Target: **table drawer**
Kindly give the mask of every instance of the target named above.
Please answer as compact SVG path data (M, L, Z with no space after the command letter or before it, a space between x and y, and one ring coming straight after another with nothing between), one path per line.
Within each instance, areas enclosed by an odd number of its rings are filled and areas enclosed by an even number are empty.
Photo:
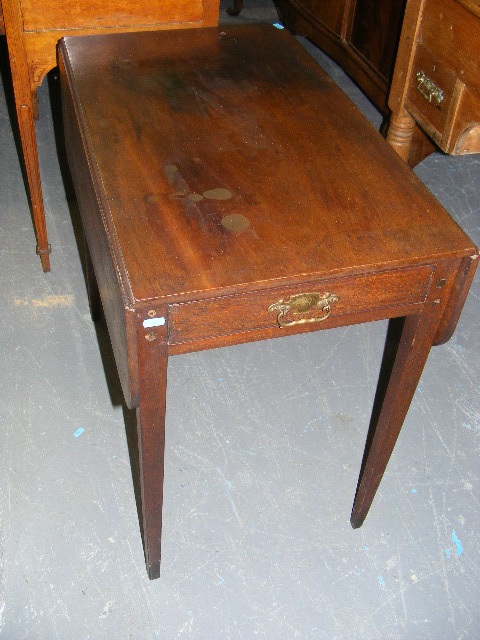
M303 324L323 324L327 327L329 318L395 306L422 303L426 298L433 270L429 265L396 272L389 271L362 276L330 279L318 282L272 289L261 291L170 305L170 322L169 343L173 345L200 339L205 339L262 329L288 327Z

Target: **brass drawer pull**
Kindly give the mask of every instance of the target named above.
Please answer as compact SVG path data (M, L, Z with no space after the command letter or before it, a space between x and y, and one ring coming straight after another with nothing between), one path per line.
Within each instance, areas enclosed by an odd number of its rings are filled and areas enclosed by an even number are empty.
M267 311L272 312L278 311L277 322L280 328L296 325L324 321L329 317L331 310L330 304L338 301L338 295L327 293L302 293L291 296L288 300L281 299L269 306ZM321 312L321 316L286 320L285 319L288 314L298 315L308 313L316 308L320 308Z
M440 105L444 99L444 94L443 90L439 87L421 70L417 72L416 76L418 83L417 87L418 91L422 94L427 101L436 105L434 106L440 107Z

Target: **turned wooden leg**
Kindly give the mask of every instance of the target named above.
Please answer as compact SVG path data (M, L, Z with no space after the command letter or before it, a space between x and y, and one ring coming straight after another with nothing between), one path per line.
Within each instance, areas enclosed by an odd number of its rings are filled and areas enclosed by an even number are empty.
M392 113L390 120L390 123L387 135L387 140L396 151L401 158L406 162L408 161L415 124L414 120L404 109L397 113Z
M100 320L102 313L102 305L98 285L86 239L84 237L85 257L85 266L87 290L89 305L91 317L94 322Z
M383 363L361 470L351 517L352 528L357 528L362 525L371 505L396 442L435 337L442 315L443 304L433 301L426 305L421 315L409 316L403 320L391 321ZM389 351L392 336L397 333L393 354Z
M137 411L137 425L142 511L144 552L149 579L159 578L160 573L163 490L165 433L165 417L167 374L167 345L166 324L146 329L142 322L150 316L143 317L139 316L138 337L139 375L140 385L140 402Z
M229 8L227 8L227 13L232 16L238 16L242 10L243 8L243 0L234 0L234 2L233 7Z

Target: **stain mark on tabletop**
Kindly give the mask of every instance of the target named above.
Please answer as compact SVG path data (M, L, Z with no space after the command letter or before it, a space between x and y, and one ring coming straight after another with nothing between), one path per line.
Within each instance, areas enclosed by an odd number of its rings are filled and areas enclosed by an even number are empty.
M174 185L177 172L178 172L178 168L176 165L172 164L167 164L169 165L165 165L164 169L166 178L169 184Z
M203 193L198 193L190 189L188 184L182 176L177 165L175 164L166 164L164 167L165 176L168 183L176 188L176 191L173 195L177 197L185 197L189 200L195 202L199 202L205 199L221 201L229 200L233 197L233 193L228 189L224 187L217 187L205 190ZM198 157L193 160L197 164L201 161Z
M225 188L214 188L209 190L208 190L203 193L203 197L208 199L219 200L226 200L230 199L234 196L231 191Z
M222 218L222 224L224 228L231 232L236 233L244 231L250 227L250 223L249 219L241 214L230 214Z
M189 193L187 196L188 200L192 201L193 202L199 202L203 200L204 198L204 196L200 194L196 193Z

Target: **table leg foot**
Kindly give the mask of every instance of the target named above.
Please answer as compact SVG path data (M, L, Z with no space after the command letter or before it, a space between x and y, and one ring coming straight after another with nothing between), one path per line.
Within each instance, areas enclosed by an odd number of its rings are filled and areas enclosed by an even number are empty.
M37 255L39 255L41 262L42 268L44 272L50 272L50 261L49 256L51 252L51 246L47 243L46 247L42 248L37 244L36 251Z
M147 570L148 576L150 580L158 579L160 576L160 559L158 562L154 562L148 565L147 566Z

